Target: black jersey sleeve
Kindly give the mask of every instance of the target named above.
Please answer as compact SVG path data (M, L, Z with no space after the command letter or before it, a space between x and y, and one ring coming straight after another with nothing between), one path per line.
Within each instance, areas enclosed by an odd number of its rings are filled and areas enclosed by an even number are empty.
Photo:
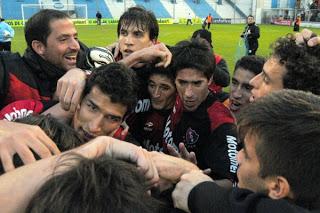
M226 123L221 125L211 132L209 139L209 143L204 144L200 151L200 156L203 156L202 159L199 159L200 163L208 168L211 168L212 172L211 176L215 179L229 179L233 182L236 178L237 164L236 156L238 151L238 146L236 128L235 124L230 123Z

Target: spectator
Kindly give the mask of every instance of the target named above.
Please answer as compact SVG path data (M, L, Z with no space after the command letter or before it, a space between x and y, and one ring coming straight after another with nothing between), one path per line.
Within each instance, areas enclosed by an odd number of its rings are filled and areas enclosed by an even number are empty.
M0 51L11 51L11 40L13 39L14 35L14 31L12 27L3 21L6 20L0 17Z
M258 40L260 36L260 30L258 26L255 23L254 17L251 15L250 14L247 18L247 24L245 28L245 29L241 35L241 36L245 41L245 43L247 51L247 55L255 55L259 45L258 44Z
M97 10L96 17L97 25L101 25L102 14L98 11Z

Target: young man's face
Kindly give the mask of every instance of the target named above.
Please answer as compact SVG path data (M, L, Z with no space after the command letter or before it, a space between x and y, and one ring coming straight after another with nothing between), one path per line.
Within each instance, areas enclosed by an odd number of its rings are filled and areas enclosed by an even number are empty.
M204 74L202 72L192 68L186 68L181 70L177 71L175 82L178 93L180 97L183 102L184 108L187 111L195 111L204 100L206 99L209 92L208 87L212 80L208 80Z
M258 192L267 193L268 191L266 184L264 179L263 179L259 176L260 164L258 158L256 154L256 145L258 138L256 135L248 133L245 137L244 140L244 148L240 150L240 151L237 156L238 165L237 176L239 181L238 183L238 187L248 189L254 192Z
M148 86L148 90L149 94L150 94L152 107L157 110L162 110L171 109L173 106L175 101L176 93L176 89L174 84L171 79L164 75L157 74L153 74L149 77Z
M249 83L249 82L255 75L254 73L248 70L239 67L234 73L231 84L230 91L230 98L229 96L230 101L230 105L229 107L231 111L235 113L237 112L244 106L250 102L251 92L252 87Z
M284 88L283 83L283 78L286 73L286 70L284 66L280 64L278 59L274 57L269 58L263 67L263 71L252 79L251 78L250 84L253 88L251 92L252 92L252 96L250 99L251 103L252 102L256 99L264 96L274 91L280 90Z
M112 103L108 95L104 94L99 88L94 86L90 92L83 99L80 105L77 109L73 119L73 127L80 135L85 141L87 141L98 136L102 136L103 135L108 136L112 136L113 132L118 129L120 125L127 110L127 106L117 103Z
M122 54L123 58L125 58L134 52L150 46L154 43L153 42L150 38L149 35L149 31L140 29L136 26L132 24L133 25L126 26L122 26L120 30L119 38L118 39L120 50Z
M54 20L50 22L50 26L51 32L47 39L47 46L43 45L44 50L41 55L45 60L58 67L66 71L72 68L76 68L76 58L80 48L78 41L78 37L77 32L71 19L58 19L58 20Z
M255 21L253 17L248 17L247 19L247 23L250 24L254 23L254 21Z

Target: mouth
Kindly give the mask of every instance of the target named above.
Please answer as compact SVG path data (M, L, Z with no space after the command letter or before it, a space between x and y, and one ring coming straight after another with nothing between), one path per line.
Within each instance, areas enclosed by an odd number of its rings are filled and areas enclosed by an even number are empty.
M85 141L89 141L95 138L96 136L91 134L86 131L82 129L81 130L82 134L83 132L82 136L83 134L83 138Z
M242 104L234 100L230 100L230 107L229 105L230 110L234 112L240 110L241 106L242 106Z
M124 57L125 56L128 56L134 52L134 51L129 49L125 49L123 52Z
M69 63L67 64L76 64L77 57L77 53L73 53L71 54L67 54L64 56L65 60Z

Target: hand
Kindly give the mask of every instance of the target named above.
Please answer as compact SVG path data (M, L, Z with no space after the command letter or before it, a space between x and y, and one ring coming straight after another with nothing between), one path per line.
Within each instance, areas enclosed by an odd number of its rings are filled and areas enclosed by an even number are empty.
M145 150L140 147L134 145L129 143L105 136L99 136L94 139L86 144L76 149L76 152L83 155L88 158L98 157L104 154L112 158L124 160L135 164L140 172L146 177L147 183L148 185L153 186L158 182L159 178L157 170L149 153Z
M140 67L144 65L145 64L149 64L154 62L156 61L158 62L154 65L157 67L164 66L162 67L167 67L171 62L172 57L172 53L169 50L163 43L158 43L160 44L153 45L149 47L141 49L141 50L133 52L133 53L121 61L121 62L125 64L129 67Z
M119 56L120 50L119 43L117 42L114 43L107 46L105 47L111 51L114 50L113 57L116 58L117 58L118 54Z
M295 34L296 42L297 44L304 43L307 41L307 45L311 47L315 46L320 44L320 37L318 36L310 30L306 29L304 29L300 32L302 33L297 33Z
M24 163L24 164L28 164L36 161L34 156L30 149L31 149L36 153L42 158L46 158L55 154L59 154L60 152L55 143L37 126L30 125L12 122L6 121L2 120L4 121L0 121L0 158L4 168L5 172L7 172L15 169L13 162L13 156L17 153Z
M187 212L190 212L188 205L188 198L191 191L194 187L200 183L208 181L214 182L213 181L210 177L206 175L201 171L190 171L192 172L182 175L172 194L173 201L174 205L174 207L181 209Z
M197 164L197 161L196 156L194 152L188 152L188 151L185 146L184 143L179 143L179 152L175 149L174 148L174 147L169 144L167 144L167 148L170 155L176 157L181 158L195 164Z
M74 68L66 72L66 74L59 79L57 84L56 95L59 99L61 106L64 110L69 111L72 113L74 113L77 107L81 100L81 96L85 86L86 75L84 71L78 68Z
M195 170L199 170L199 169L196 165L185 160L167 155L163 153L155 152L150 152L152 161L153 160L154 164L156 167L160 178L170 182L173 183L177 183L181 176L182 175L191 171Z

